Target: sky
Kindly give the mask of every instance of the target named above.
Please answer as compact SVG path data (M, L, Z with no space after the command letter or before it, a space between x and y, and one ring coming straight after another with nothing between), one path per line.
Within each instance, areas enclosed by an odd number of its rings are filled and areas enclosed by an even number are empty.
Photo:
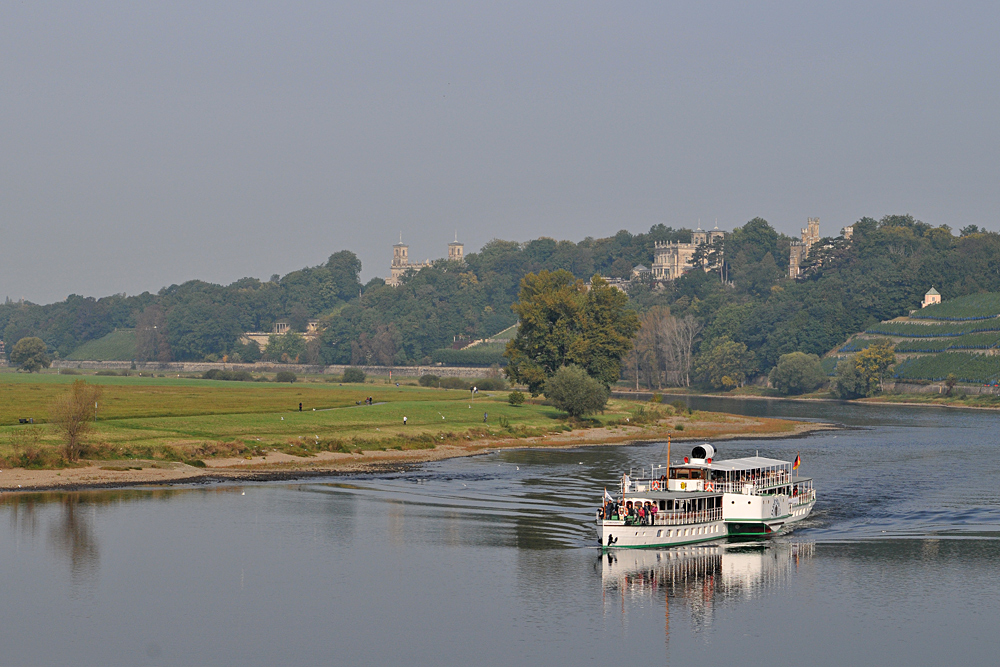
M402 233L412 260L442 257L456 233L471 253L493 238L526 241L543 236L576 241L654 226L734 228L759 215L783 232L796 235L809 217L820 217L823 236L859 219L905 212L933 225L1000 227L1000 85L1000 3L759 2L373 2L300 1L0 2L0 296L48 304L72 293L93 296L150 291L195 278L225 284L247 276L262 278L320 264L336 251L351 249L363 262L362 280L387 275L392 246Z

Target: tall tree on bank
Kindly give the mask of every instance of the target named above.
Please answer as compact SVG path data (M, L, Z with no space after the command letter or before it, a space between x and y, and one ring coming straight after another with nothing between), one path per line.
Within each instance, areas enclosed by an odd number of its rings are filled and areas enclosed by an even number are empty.
M165 315L161 306L154 304L144 309L137 319L135 334L136 338L136 361L150 361L169 362L171 358Z
M516 337L507 343L505 354L509 361L505 371L509 379L527 385L533 396L541 393L548 378L564 365L573 345L579 337L582 329L581 313L584 300L585 284L564 270L553 271L541 270L537 274L529 273L520 282L519 301L511 306L520 323Z
M46 353L47 351L45 343L40 339L36 337L26 337L19 340L14 346L9 356L10 361L20 366L21 369L30 373L39 371L50 366L50 360Z
M543 270L536 274L530 273L522 279L519 300L512 307L520 322L517 336L507 344L505 356L510 360L505 372L511 380L527 384L533 395L541 394L547 380L562 366L575 363L606 387L618 380L621 370L621 359L631 349L632 339L639 327L638 316L626 308L628 300L625 294L611 286L599 276L594 276L589 290L583 282L564 269L552 272Z
M76 461L80 456L83 438L96 420L98 402L102 394L101 386L88 384L82 380L75 380L70 391L55 401L49 408L49 420L64 436L64 453L67 460Z

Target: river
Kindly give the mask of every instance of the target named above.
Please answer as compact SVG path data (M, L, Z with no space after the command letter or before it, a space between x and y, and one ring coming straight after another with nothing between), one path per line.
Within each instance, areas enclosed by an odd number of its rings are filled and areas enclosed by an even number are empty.
M313 479L299 483L269 483L0 496L0 665L321 665L394 664L464 665L607 664L617 661L680 665L700 662L824 665L859 664L993 664L1000 640L1000 457L996 456L1000 414L972 410L691 398L696 408L839 422L845 428L791 439L723 441L719 458L754 454L802 460L801 474L814 477L819 499L814 514L797 529L761 544L696 547L678 550L624 551L602 557L593 531L593 509L621 471L663 459L663 444L505 452L424 464L404 474Z

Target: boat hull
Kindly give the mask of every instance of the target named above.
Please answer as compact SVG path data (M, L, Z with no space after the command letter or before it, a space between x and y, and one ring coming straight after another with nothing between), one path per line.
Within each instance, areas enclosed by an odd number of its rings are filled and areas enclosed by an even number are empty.
M635 548L675 546L722 539L727 537L728 532L724 521L720 520L696 524L676 525L647 525L629 526L620 521L608 521L598 520L598 534L601 546L607 548Z
M815 499L806 503L791 506L786 514L765 519L729 519L725 521L729 537L751 537L756 538L790 530L794 527L795 523L804 519L810 514L815 504Z

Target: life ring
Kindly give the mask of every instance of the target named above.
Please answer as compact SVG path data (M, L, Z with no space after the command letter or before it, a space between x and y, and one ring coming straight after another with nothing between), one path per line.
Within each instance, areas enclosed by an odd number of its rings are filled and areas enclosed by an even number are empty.
M661 489L661 485L659 481L655 480L651 482L651 490L656 491L660 491Z
M714 491L714 484L711 482L706 482L704 487L706 492L707 491Z

